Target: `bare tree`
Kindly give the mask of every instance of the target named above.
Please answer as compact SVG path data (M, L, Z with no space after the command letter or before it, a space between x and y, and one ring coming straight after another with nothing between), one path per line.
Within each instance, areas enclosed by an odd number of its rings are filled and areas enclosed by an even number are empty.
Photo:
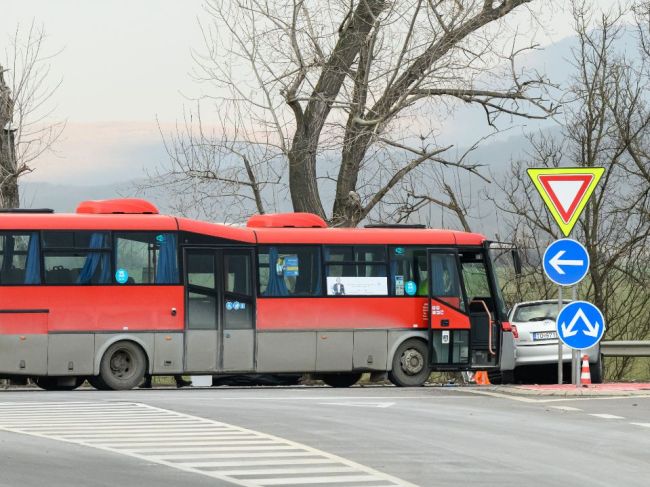
M573 100L564 107L565 119L560 136L541 134L532 138L532 150L529 162L515 164L505 182L499 185L505 201L496 205L512 216L509 220L510 230L520 244L528 248L531 260L529 286L519 298L551 297L554 290L544 278L540 268L541 256L549 241L561 236L542 204L524 171L526 167L554 167L565 166L604 167L606 171L573 234L587 247L591 262L588 278L579 285L579 296L591 301L603 311L607 325L606 339L646 339L650 333L650 274L646 265L650 240L650 219L648 215L648 195L650 184L644 173L648 161L645 150L649 127L647 109L642 100L647 97L650 80L644 72L649 65L647 56L633 59L620 52L619 43L625 32L624 11L614 11L595 16L585 2L577 0L572 3L578 44L573 53L574 74L568 91ZM629 369L630 357L611 363L607 374L618 379Z
M518 54L533 46L523 43L506 22L516 9L521 10L531 0L412 0L401 2L382 0L342 0L326 2L304 0L238 0L230 2L209 1L206 5L207 20L201 24L207 52L196 55L196 79L212 88L200 102L218 115L220 130L206 136L207 129L170 137L172 167L157 176L153 184L182 184L209 187L214 198L234 191L252 204L245 211L266 211L265 203L282 203L289 196L292 209L315 213L340 226L353 226L369 216L415 170L425 165L444 165L470 171L477 169L447 155L453 144L440 143L436 134L447 115L459 106L475 105L483 108L487 123L495 125L499 116L545 118L557 108L545 101L543 88L547 80L537 73L527 73L516 65Z
M5 53L5 66L0 65L0 207L20 207L18 179L33 170L33 162L42 154L48 150L61 134L65 124L61 122L51 124L48 120L53 110L50 101L62 81L52 83L50 60L54 54L44 53L44 44L46 37L44 30L33 22L25 32L18 27L11 38Z

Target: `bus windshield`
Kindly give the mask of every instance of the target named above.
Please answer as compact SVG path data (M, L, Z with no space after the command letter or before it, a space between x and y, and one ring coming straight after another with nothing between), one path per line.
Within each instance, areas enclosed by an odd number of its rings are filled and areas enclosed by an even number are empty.
M487 253L489 257L493 271L493 280L499 303L499 308L503 318L507 317L506 305L503 297L509 285L510 287L515 280L516 274L516 269L515 254L516 248L511 244L496 242L490 242L487 247L488 251Z
M496 280L493 280L494 286L494 294L492 291L490 280L489 268L484 257L484 252L463 252L460 257L461 265L467 298L469 303L480 300L485 301L489 308L495 310L498 318L503 319L505 312L501 291Z

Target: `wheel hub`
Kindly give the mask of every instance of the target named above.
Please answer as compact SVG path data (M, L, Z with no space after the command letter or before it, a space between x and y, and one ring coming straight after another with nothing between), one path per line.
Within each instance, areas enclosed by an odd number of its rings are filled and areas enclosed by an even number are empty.
M112 373L117 377L121 378L128 374L131 370L131 358L129 354L123 350L119 350L114 353L111 358L110 365Z
M424 367L424 358L421 353L417 350L413 349L407 349L403 354L401 358L401 364L402 368L407 374L411 375L415 375L422 371Z

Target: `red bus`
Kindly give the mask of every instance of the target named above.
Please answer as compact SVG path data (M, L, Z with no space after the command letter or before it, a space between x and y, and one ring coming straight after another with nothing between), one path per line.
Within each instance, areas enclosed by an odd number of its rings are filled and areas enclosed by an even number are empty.
M137 198L81 202L75 214L55 214L49 210L6 210L0 213L0 377L30 377L44 389L74 389L86 379L98 389L128 389L138 386L146 375L250 373L309 373L336 387L353 385L364 372L385 375L397 386L422 386L432 371L486 369L494 373L513 369L512 337L492 265L489 243L479 234L420 228L329 228L319 216L301 213L251 216L245 228L161 215L153 205Z

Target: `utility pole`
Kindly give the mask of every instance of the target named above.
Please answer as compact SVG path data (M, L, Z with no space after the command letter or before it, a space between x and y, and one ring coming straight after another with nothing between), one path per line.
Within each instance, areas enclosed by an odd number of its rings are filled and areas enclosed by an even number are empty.
M0 208L14 208L19 207L18 175L15 144L15 130L12 125L14 109L14 101L11 96L11 91L4 79L4 74L6 70L0 64Z

